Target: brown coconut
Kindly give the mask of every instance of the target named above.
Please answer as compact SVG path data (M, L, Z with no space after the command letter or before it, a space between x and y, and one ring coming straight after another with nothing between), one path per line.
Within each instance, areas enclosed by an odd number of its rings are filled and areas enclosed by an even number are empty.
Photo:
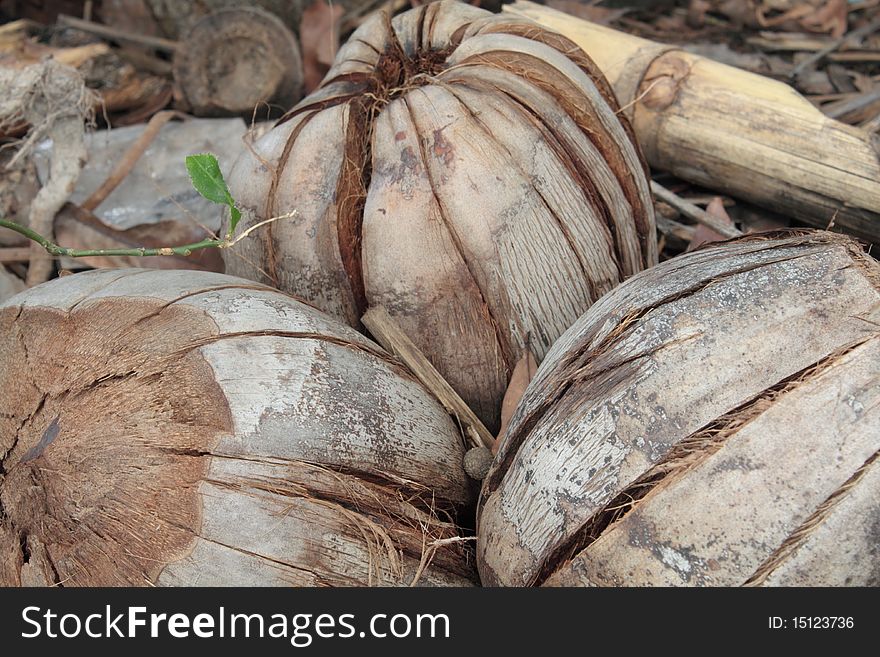
M367 306L382 305L491 429L498 427L500 401L512 369L529 340L538 357L593 302L625 278L656 261L653 208L642 158L607 83L590 59L570 40L520 19L498 16L462 3L447 1L421 6L393 18L378 13L352 35L320 87L289 112L272 131L248 148L234 165L229 182L233 197L252 213L251 222L295 212L294 216L271 223L227 258L227 271L291 291L356 327Z
M484 484L478 518L478 563L483 583L518 585L880 585L880 461L880 266L849 238L819 232L778 238L752 237L678 257L636 276L595 304L553 347L519 405L496 463Z
M0 305L0 571L0 585L322 585L471 584L475 578L465 541L433 542L458 536L453 520L469 499L469 485L462 467L463 445L455 425L437 402L396 361L356 331L279 292L229 276L183 271L103 270L66 277L25 292Z

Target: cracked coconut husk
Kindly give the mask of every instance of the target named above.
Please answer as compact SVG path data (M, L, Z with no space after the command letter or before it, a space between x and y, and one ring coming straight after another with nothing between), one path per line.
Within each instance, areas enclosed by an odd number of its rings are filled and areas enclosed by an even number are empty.
M101 270L65 277L31 289L0 306L0 391L0 555L0 585L472 585L475 580L473 549L455 522L471 504L472 488L462 468L464 450L458 430L442 407L393 359L360 334L287 295L240 279L208 273L143 270Z
M269 134L249 147L234 165L228 184L239 203L253 212L253 222L295 210L296 217L272 223L237 254L226 254L228 272L280 286L357 327L366 307L382 305L492 432L498 429L500 404L509 376L529 337L537 358L593 302L625 278L657 262L653 209L643 159L608 85L589 58L567 39L525 22L449 1L422 6L393 18L378 13L352 35L319 88L290 111Z
M876 458L880 445L880 267L854 240L829 233L807 231L785 235L751 236L681 256L634 277L591 307L553 347L524 395L482 490L478 516L478 565L485 584L608 585L876 584L876 526L851 519L870 515L879 505ZM830 527L846 526L852 524L842 543Z

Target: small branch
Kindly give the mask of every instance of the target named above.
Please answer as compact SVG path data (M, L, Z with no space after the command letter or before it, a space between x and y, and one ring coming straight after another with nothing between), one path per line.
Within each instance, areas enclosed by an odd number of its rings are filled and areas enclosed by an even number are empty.
M162 38L138 34L121 30L104 25L62 14L57 18L58 24L73 28L111 40L133 43L150 47L156 50L169 53L175 52L178 46L177 42Z
M658 213L656 217L656 222L658 230L664 235L672 235L681 240L688 243L692 240L696 229L694 226L680 223L662 216Z
M223 239L211 238L188 244L170 247L139 247L104 249L74 249L60 246L33 230L15 222L0 220L0 227L9 229L29 239L37 245L42 246L50 256L75 258L86 257L113 256L146 257L151 256L189 256L193 251L208 248L231 248L259 228L269 223L294 216L298 211L293 211L258 222L234 238L230 235ZM15 257L22 255L22 251L18 249L0 249L0 255L5 255L4 251L15 252L8 254Z
M697 206L683 199L652 179L651 184L651 191L657 198L678 210L685 216L711 229L717 233L727 238L741 237L743 233L737 229L728 225L709 214Z
M852 98L832 103L822 108L823 113L830 118L839 119L847 114L861 110L874 103L880 100L880 87L869 92L859 94Z
M297 210L292 210L290 212L261 221L248 228L240 235L234 238L228 234L226 238L227 243L226 247L231 247L248 236L257 229L263 226L281 219L291 218L297 214Z
M127 176L166 123L175 116L185 117L175 110L159 111L152 117L139 137L130 146L119 160L116 166L101 186L79 205L85 209L91 211L97 208L118 186Z
M227 240L207 239L199 242L173 247L143 248L91 249L73 249L59 246L36 232L24 226L10 221L0 220L0 227L7 228L26 237L44 248L50 255L59 257L63 256L76 258L81 257L110 256L187 256L196 250L213 247L218 248L224 248L230 244Z

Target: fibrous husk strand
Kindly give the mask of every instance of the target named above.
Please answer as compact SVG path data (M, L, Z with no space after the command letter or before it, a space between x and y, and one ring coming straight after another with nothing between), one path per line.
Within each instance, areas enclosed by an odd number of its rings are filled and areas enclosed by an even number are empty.
M40 140L48 138L52 141L52 159L49 178L32 201L27 220L28 227L54 243L54 219L74 188L87 156L83 132L93 119L93 111L98 99L97 94L87 89L80 73L51 59L20 70L6 69L0 72L0 84L4 89L4 97L0 103L0 129L17 126L23 122L31 126L27 136L6 168L12 168L29 155ZM31 243L31 258L26 281L31 286L49 280L54 262L46 257L42 245Z

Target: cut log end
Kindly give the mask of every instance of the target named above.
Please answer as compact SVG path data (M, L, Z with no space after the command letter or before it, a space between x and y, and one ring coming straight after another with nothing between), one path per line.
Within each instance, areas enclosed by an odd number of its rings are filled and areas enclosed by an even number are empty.
M175 54L173 71L179 94L192 109L193 113L200 116L250 115L263 104L273 107L275 116L294 105L302 95L303 71L298 42L295 37L277 17L255 8L219 10L200 20L180 43Z

